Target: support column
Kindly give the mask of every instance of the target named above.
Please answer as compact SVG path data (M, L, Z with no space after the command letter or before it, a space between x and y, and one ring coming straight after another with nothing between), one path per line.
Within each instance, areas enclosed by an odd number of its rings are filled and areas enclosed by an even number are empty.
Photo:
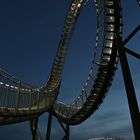
M65 131L66 135L65 136L66 140L69 140L69 134L70 128L68 124L66 124L66 133Z
M52 123L52 119L53 115L52 117L53 113L53 109L51 109L49 113L48 123L47 127L46 140L50 140L51 132Z
M30 122L30 127L32 134L32 140L38 140L40 138L37 128L38 130L38 117L31 119Z
M69 140L69 136L70 128L69 124L66 124L66 128L61 121L57 118L58 121L63 130L65 134L63 138L61 139L64 140Z
M125 85L126 92L129 106L131 117L133 127L135 138L135 140L140 140L140 114L137 101L135 93L135 91L131 75L127 59L125 50L124 49L123 43L120 37L117 41L118 45L119 45L118 48L119 55L121 66L123 77Z

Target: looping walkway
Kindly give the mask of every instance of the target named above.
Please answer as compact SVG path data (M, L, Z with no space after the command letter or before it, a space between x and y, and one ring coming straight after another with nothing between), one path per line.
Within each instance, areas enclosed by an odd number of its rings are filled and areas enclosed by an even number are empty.
M61 81L63 69L69 42L75 25L79 15L83 8L87 4L88 0L73 0L67 15L65 22L64 27L58 47L57 53L54 60L50 74L49 78L45 84L41 87L34 87L23 82L17 79L9 74L3 70L0 70L0 125L14 123L22 121L29 120L40 115L45 112L49 112L50 108L53 106L54 111L53 112L55 116L59 118L63 122L73 125L78 124L82 122L90 116L99 106L103 101L111 85L117 66L118 59L117 54L117 45L116 41L117 35L122 36L122 20L120 2L119 0L94 0L93 5L95 5L97 17L97 25L96 42L93 56L93 60L85 86L84 86L79 95L72 104L66 104L56 100L57 96L59 92L59 88L61 85Z

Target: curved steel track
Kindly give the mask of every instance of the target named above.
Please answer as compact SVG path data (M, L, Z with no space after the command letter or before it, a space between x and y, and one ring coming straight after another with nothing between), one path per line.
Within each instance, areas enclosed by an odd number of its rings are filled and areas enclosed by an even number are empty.
M116 40L117 35L121 36L122 32L121 25L122 19L121 12L120 1L118 0L95 0L94 3L95 3L97 18L97 28L96 43L95 50L93 55L94 57L92 65L89 73L88 78L80 94L76 99L73 104L65 104L61 102L57 101L55 105L54 106L54 112L55 116L65 123L73 125L79 124L89 117L99 106L103 101L107 93L109 88L111 85L115 71L117 67L117 47L115 42ZM86 0L74 0L72 3L68 13L65 23L63 35L68 33L65 30L66 26L70 31L69 32L70 35L72 32L72 28L76 24L76 20L87 2L89 2ZM62 35L62 40L66 40L68 36L64 37Z
M66 18L63 31L61 37L56 55L48 81L41 87L33 87L18 80L12 76L0 69L0 114L1 112L0 121L1 125L5 124L14 123L22 121L29 120L38 116L47 111L49 112L50 109L54 103L56 101L54 108L54 115L60 120L68 124L75 125L80 123L87 119L99 106L103 101L105 97L112 82L117 66L118 57L117 56L117 46L116 39L118 35L121 36L122 34L122 18L121 13L120 0L94 0L96 10L97 18L97 28L96 39L95 50L93 55L94 57L87 80L84 86L79 95L76 99L73 104L65 104L56 100L59 91L59 88L62 76L64 64L68 47L73 29L83 8L87 4L88 0L73 0Z

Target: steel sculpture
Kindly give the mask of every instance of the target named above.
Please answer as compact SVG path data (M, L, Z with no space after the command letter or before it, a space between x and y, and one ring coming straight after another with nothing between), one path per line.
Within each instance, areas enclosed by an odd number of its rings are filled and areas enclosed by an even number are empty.
M0 121L0 125L15 123L29 120L30 121L29 125L31 129L33 140L41 140L40 135L38 127L38 122L39 116L45 112L49 112L48 125L46 136L46 140L50 140L51 133L51 129L52 117L55 116L60 124L65 133L64 140L69 140L69 135L70 125L76 125L81 123L87 119L91 115L95 112L103 101L111 85L117 66L118 60L120 59L123 74L124 78L130 111L136 140L140 139L139 133L140 127L140 117L139 110L135 94L133 83L126 56L126 52L139 59L140 59L140 55L124 47L127 42L140 30L140 25L123 41L122 34L122 18L120 0L94 0L94 4L96 9L97 20L96 37L96 42L93 57L94 58L89 72L88 78L84 86L79 95L71 105L68 105L57 100L57 96L59 93L59 89L61 85L61 81L63 69L69 42L75 25L79 15L83 8L87 4L88 0L72 0L72 2L65 21L64 27L58 47L58 48L50 74L49 78L45 84L41 87L34 87L21 81L14 77L9 74L3 70L0 70L0 114L1 112ZM66 127L64 126L66 123Z

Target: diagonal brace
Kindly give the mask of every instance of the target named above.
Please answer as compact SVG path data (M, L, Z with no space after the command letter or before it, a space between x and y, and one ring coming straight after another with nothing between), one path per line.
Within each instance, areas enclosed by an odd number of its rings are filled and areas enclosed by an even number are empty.
M135 57L138 59L140 59L140 54L137 53L125 47L124 48L125 52L126 52Z
M124 81L126 90L126 93L128 101L129 108L132 122L135 138L135 140L140 140L139 129L140 131L140 114L138 105L137 101L134 87L133 82L130 71L127 58L125 52L122 40L121 41L121 37L118 36L117 40L118 44L118 51L121 64L121 67Z
M123 45L124 46L128 43L126 42L130 42L129 41L140 29L140 25L138 25L128 36L125 40L124 38Z

